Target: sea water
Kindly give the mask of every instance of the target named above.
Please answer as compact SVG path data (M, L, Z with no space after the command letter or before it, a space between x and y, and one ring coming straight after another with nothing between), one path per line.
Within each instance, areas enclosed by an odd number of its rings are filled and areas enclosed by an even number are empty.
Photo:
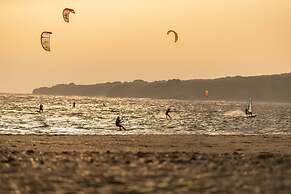
M244 134L248 135L253 134L287 134L291 133L291 104L277 103L266 103L253 101L253 110L258 116L254 118L247 118L243 112L246 106L246 102L208 101L193 101L173 100L134 98L118 98L67 96L7 95L0 95L0 134L65 134L69 135L80 134L98 134L102 135L111 134L204 134L215 135ZM119 131L115 124L116 116L121 116L126 131ZM166 119L165 112L167 108L171 109L171 113L172 119ZM38 113L40 103L44 105L44 113ZM76 102L76 108L72 107L73 102Z

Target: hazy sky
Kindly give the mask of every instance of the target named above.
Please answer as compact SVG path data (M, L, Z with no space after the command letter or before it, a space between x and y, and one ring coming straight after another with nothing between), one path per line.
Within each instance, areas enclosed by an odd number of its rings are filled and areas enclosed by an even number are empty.
M67 83L88 84L111 81L127 81L136 79L155 80L178 78L182 79L209 78L231 75L252 75L291 72L291 0L97 0L0 0L0 24L1 28L0 45L0 65L1 69L0 84L0 92L31 92L33 88L61 83ZM42 31L52 31L51 47L52 51L49 53L43 50L40 44L40 35ZM62 11L64 7L75 8L76 14L71 16L71 24L65 23L62 18ZM176 30L180 36L180 41L175 44L172 37L165 34L170 29Z

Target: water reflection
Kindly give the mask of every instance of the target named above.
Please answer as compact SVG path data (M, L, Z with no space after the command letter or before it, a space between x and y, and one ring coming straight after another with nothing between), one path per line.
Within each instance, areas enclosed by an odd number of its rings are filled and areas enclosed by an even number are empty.
M206 102L148 99L121 99L115 98L81 97L45 96L19 95L0 95L0 133L13 134L283 134L290 133L291 129L291 104L283 104L255 103L254 110L258 115L256 119L245 118L242 111L245 107L245 103L235 102ZM118 131L115 125L115 119L119 114L123 117L125 127L129 130L125 131ZM173 120L166 119L165 112L168 107L171 107ZM41 102L44 106L44 113L40 115L37 111ZM76 102L76 108L72 108L73 102Z

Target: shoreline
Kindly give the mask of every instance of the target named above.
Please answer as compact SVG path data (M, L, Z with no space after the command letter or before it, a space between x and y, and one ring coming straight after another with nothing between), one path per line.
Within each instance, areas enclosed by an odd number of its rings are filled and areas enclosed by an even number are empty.
M244 153L256 153L265 152L287 154L291 154L291 135L218 135L0 135L0 150L23 151L29 149L39 151L50 151L54 152L69 151L83 152L90 151L107 152L105 151L116 152L182 152L187 152L192 153L196 152L203 153L231 153L235 152Z

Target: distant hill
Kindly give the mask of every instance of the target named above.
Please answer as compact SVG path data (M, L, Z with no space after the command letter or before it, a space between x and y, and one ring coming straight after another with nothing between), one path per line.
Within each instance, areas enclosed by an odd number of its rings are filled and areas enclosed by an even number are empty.
M244 101L251 97L257 101L289 102L291 102L291 73L285 73L287 74L243 77L241 76L212 79L180 80L176 79L165 81L160 81L148 82L141 80L136 80L132 82L113 82L91 85L61 84L51 87L44 87L33 90L33 94L60 95L71 95L94 96L121 97L132 97L155 98L187 99L192 100L231 100ZM209 96L205 98L204 93L205 89L209 91Z

